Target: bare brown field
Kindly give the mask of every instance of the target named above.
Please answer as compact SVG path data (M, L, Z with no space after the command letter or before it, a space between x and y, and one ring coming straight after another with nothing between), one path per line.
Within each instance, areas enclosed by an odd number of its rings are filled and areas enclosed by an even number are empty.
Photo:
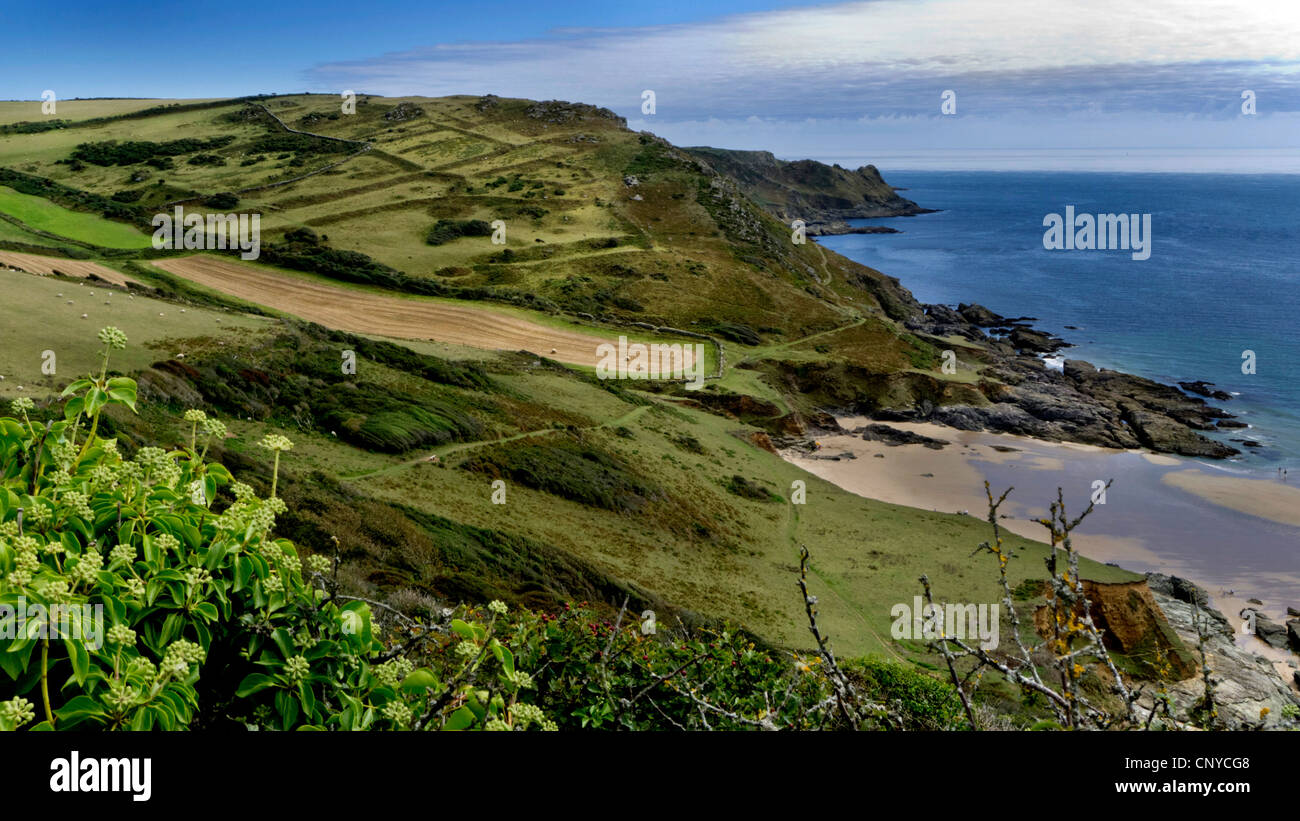
M94 262L5 251L0 251L0 264L25 272L49 276L56 273L75 277L90 278L92 275L111 284L122 286L137 282L115 270Z
M338 330L400 338L432 340L494 350L527 350L563 362L594 367L597 361L597 347L608 339L535 323L501 312L414 297L402 298L334 286L214 257L195 256L150 261L153 265L169 273L236 298L263 305Z

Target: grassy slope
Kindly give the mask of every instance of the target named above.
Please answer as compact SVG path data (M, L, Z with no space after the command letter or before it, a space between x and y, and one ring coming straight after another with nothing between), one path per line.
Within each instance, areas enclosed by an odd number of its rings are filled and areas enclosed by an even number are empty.
M458 97L435 100L362 98L355 117L339 116L333 96L297 96L270 100L267 105L293 127L373 143L375 149L333 170L293 184L244 194L238 210L261 210L268 241L290 227L311 226L334 247L360 251L408 273L486 289L513 288L539 294L565 309L716 331L719 323L740 323L761 337L756 345L727 342L729 370L717 390L746 393L782 408L809 407L809 399L762 375L784 362L853 365L888 373L919 367L938 380L932 349L902 333L888 317L895 294L879 275L814 245L790 245L787 229L672 150L585 109L534 108L529 102ZM506 356L489 364L502 395L453 395L454 402L487 420L483 442L456 442L403 454L367 453L323 432L287 423L289 407L234 426L230 454L261 458L251 444L274 423L300 443L288 463L301 479L312 469L336 478L380 519L400 519L403 508L543 545L586 563L590 572L634 585L684 610L740 621L773 640L802 646L808 641L794 579L799 542L812 549L824 623L842 653L882 648L892 604L911 601L923 571L936 580L936 595L949 600L993 601L998 595L990 562L969 554L988 534L977 520L864 501L810 476L733 434L753 431L738 421L674 405L672 397L623 398L570 372L533 369ZM0 164L103 195L140 186L146 203L168 192L214 193L258 185L324 165L325 158L268 157L246 166L241 145L269 132L264 123L228 119L235 105L35 134L0 136ZM134 344L169 337L209 337L239 322L239 348L255 367L270 329L266 319L244 318L142 297L79 320L82 305L63 306L52 293L88 287L14 274L0 369L35 385L40 350L55 346L61 361L56 386L90 365L94 330L111 321L133 338L123 366L136 369L166 355ZM573 433L545 431L550 419L580 428L583 443L616 456L666 494L638 515L595 508L511 483L506 505L491 505L488 479L454 466L491 446L508 449ZM186 165L158 172L116 167L75 170L58 163L79 143L94 140L204 138L233 135L223 168ZM452 552L441 544L416 562L378 548L356 559L360 582L450 590ZM429 247L423 237L437 219L506 219L513 263L494 262L501 249L478 237ZM409 374L378 368L365 372L388 389L414 386L419 396L449 395ZM741 475L782 498L764 503L739 497L724 487L732 475ZM1038 576L1042 546L1012 538L1022 556L1015 569ZM409 343L409 348L459 360L483 359L483 354L433 343ZM168 419L151 416L136 423L143 437L171 438ZM499 581L506 592L523 597L534 583L520 566L518 576ZM402 120L386 119L402 101L419 106L424 115ZM791 482L808 482L807 506L789 504ZM1123 571L1088 563L1094 578L1129 578ZM422 458L434 451L448 467L434 467ZM324 523L343 528L345 515L336 511ZM637 174L638 186L623 185L624 172Z
M0 185L0 211L17 219L31 228L107 248L124 249L141 249L150 246L150 237L129 226L93 215L64 208L39 197L18 192Z
M76 121L135 112L162 104L205 102L209 100L110 99L92 99L88 100L57 100L54 115L45 115L42 111L42 101L0 101L0 124L24 122L40 122L52 119L62 119Z
M267 320L240 314L215 312L192 306L183 307L137 294L130 299L126 291L80 280L37 276L3 269L0 275L5 287L4 322L0 324L0 374L5 375L5 393L13 397L17 384L25 387L24 395L41 397L91 369L98 360L96 333L103 326L114 325L126 331L132 345L114 360L126 371L146 367L152 362L189 350L191 346L179 341L207 337L237 340L241 334L265 325ZM51 350L56 354L57 373L52 377L41 374L42 351Z

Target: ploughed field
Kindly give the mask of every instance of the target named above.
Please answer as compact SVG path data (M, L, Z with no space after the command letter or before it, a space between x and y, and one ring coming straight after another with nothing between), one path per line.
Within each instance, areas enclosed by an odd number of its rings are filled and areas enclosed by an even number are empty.
M274 309L338 330L397 338L432 340L494 350L527 350L562 362L592 367L597 363L597 347L608 340L601 337L544 325L501 312L417 297L390 296L347 287L335 286L211 256L197 255L188 257L153 260L151 264L171 274L230 296Z
M61 274L72 277L89 278L93 276L112 284L122 286L134 281L121 273L96 262L53 257L0 250L0 265L35 274L46 275Z

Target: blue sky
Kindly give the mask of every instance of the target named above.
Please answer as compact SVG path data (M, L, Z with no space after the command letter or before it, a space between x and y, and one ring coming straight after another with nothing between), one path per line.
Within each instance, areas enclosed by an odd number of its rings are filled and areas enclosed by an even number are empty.
M604 105L677 143L768 149L782 156L905 167L1129 166L1153 170L1300 170L1300 2L1289 0L877 0L838 3L677 1L653 3L534 2L449 3L394 0L292 2L190 6L135 2L94 3L67 0L44 8L0 11L7 47L0 51L0 98L35 99L48 87L61 98L100 96L208 97L267 92L355 90L389 95L472 93L579 100ZM641 114L641 92L657 94L654 115ZM955 91L956 113L941 112L941 94ZM1243 114L1241 94L1253 91L1256 114Z

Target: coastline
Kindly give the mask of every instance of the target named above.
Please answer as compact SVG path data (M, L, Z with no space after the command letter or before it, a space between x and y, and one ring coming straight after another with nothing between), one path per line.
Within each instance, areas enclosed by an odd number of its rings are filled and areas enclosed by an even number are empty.
M878 500L939 512L964 513L982 519L988 514L983 482L988 481L994 496L1013 486L998 524L1011 532L1043 542L1045 528L1036 522L1062 486L1067 507L1077 514L1086 506L1096 478L1115 480L1105 500L1071 537L1076 548L1085 556L1140 572L1153 571L1187 578L1207 590L1211 605L1233 621L1243 608L1255 607L1282 622L1288 607L1300 607L1300 557L1251 552L1250 547L1286 545L1277 539L1300 539L1300 487L1262 479L1217 474L1194 461L1142 449L1120 450L1084 444L1049 441L1011 434L961 430L932 423L888 422L888 427L949 443L941 447L867 440L852 431L877 422L861 415L836 417L844 430L819 434L814 453L790 446L777 451L783 459L851 493ZM1237 634L1237 645L1269 660L1288 683L1297 660L1289 651L1271 647L1251 634Z

